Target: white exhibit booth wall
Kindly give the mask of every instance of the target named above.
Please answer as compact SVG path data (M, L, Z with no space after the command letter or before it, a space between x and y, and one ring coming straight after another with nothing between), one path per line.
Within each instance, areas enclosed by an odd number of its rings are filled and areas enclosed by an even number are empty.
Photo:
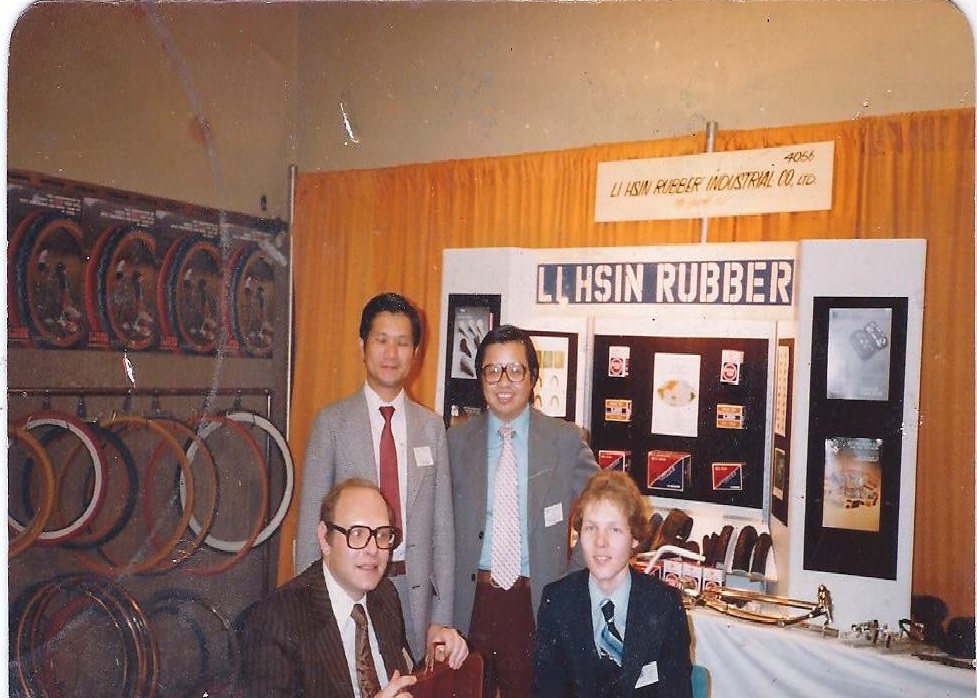
M830 590L834 608L834 626L844 630L854 624L873 620L896 629L900 619L909 617L911 597L920 376L926 240L812 240L798 243L796 300L798 324L794 378L789 524L787 528L773 518L771 527L775 545L790 558L772 592L797 598L811 598L819 583ZM816 438L817 415L810 414L812 402L847 408L865 412L882 403L871 400L823 400L824 395L812 395L812 363L818 364L814 342L819 333L815 313L823 314L825 301L844 310L863 307L868 313L901 300L904 308L904 387L901 395L889 396L891 401L901 399L901 418L895 428L901 458L896 463L898 491L892 502L897 514L878 538L893 548L885 564L887 578L805 569L805 548L811 547L811 521L806 502L812 492L824 484L810 481L823 472L811 458L811 440ZM837 302L847 297L849 302Z
M473 370L456 374L457 330L460 305L496 302L489 325L514 324L534 332L565 333L576 337L576 358L567 417L591 433L599 431L605 415L593 415L599 396L595 394L595 342L606 352L606 337L659 338L759 339L766 343L762 404L762 493L744 506L676 496L648 496L654 508L664 514L673 506L688 511L696 521L688 540L698 540L728 523L738 530L747 524L771 533L773 544L764 576L768 592L813 601L819 584L827 586L835 603L835 628L874 618L891 625L909 614L923 271L925 244L918 241L843 241L728 243L642 247L543 249L507 248L452 249L444 251L437 407L446 415L459 409L449 401L459 382L477 388ZM814 296L909 297L906 341L905 422L898 513L898 567L893 580L804 569L808 464L808 432L813 300ZM789 527L771 513L771 458L774 436L776 351L785 339L793 344L789 429L789 475L782 519L789 517ZM727 577L727 586L759 588L748 580ZM727 262L743 271L731 290Z

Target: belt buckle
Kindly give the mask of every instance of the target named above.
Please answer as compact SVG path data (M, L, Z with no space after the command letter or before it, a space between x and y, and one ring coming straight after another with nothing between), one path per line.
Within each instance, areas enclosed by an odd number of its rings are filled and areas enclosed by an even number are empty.
M492 588L501 589L502 589L501 585L497 583L497 582L494 578L490 572L489 577L489 583Z

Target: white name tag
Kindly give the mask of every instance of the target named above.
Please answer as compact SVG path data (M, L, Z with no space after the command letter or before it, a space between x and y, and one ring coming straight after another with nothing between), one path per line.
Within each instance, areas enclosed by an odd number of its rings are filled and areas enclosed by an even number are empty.
M657 682L659 677L658 678L657 661L653 661L643 666L640 673L634 688L640 688L644 686L653 684Z
M434 464L433 457L429 446L419 446L414 448L414 453L416 465L420 467L431 466Z
M549 506L544 509L544 523L547 528L563 521L562 501L557 503Z

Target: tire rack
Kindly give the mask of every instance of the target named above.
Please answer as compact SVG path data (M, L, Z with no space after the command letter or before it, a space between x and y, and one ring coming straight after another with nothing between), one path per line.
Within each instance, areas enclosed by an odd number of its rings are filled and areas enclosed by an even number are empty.
M237 650L236 637L229 636L251 604L271 591L273 583L268 573L277 559L277 545L263 544L259 544L249 550L238 565L214 575L193 575L176 565L157 573L102 578L112 580L141 605L144 612L149 608L161 623L167 619L152 606L160 596L185 594L205 603L209 602L212 609L228 609L214 614L225 617L228 635L226 646L220 638L212 638L213 644L227 647L226 654ZM150 410L160 415L160 399L171 398L186 401L203 400L208 417L217 413L210 406L219 402L218 398L233 398L233 410L251 411L271 423L273 390L264 388L21 388L8 388L8 403L18 399L41 398L43 410L49 410L52 398L75 398L74 410L60 409L60 413L86 419L87 398L110 400L118 397L124 400L124 412L128 412L134 400L151 399ZM86 570L59 546L30 545L20 555L8 561L8 597L12 605L20 595L49 583L63 584L62 579L77 575L80 590L91 587L91 579L100 577ZM197 658L183 654L177 658L181 669L200 663L200 678L212 695L236 696L235 677L204 676L208 657ZM165 684L166 663L159 666L159 686L133 696L152 695L158 698L188 694L189 686L178 681ZM264 520L271 519L278 492L289 489L273 479L289 479L278 475L282 468L270 467L267 473L267 492L273 493ZM20 693L16 667L10 669L10 687L13 695L49 695L47 691ZM197 643L187 643L179 651L206 655L208 650L197 637ZM10 615L11 661L16 639L16 607L8 608ZM275 445L270 438L264 440L264 459L271 464ZM201 625L196 618L187 616L176 620L193 625L199 637ZM254 407L263 399L263 409L241 408L243 398L249 398ZM228 666L235 666L238 658L227 656ZM62 687L49 694L72 694ZM8 409L9 418L18 414ZM36 410L27 409L21 413L27 414ZM217 632L225 631L218 625Z

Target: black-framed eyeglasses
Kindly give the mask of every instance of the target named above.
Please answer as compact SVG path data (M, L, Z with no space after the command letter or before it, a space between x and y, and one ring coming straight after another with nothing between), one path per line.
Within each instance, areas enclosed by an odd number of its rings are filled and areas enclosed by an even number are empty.
M483 365L481 369L482 376L489 383L496 383L500 381L503 374L505 374L511 382L516 383L522 382L527 374L527 367L518 362L511 362L506 364L493 363Z
M399 536L399 530L393 526L383 526L372 528L362 525L356 525L346 528L339 526L332 522L326 522L327 528L341 533L345 536L348 547L352 549L361 549L367 546L372 537L379 549L391 549L396 546Z

